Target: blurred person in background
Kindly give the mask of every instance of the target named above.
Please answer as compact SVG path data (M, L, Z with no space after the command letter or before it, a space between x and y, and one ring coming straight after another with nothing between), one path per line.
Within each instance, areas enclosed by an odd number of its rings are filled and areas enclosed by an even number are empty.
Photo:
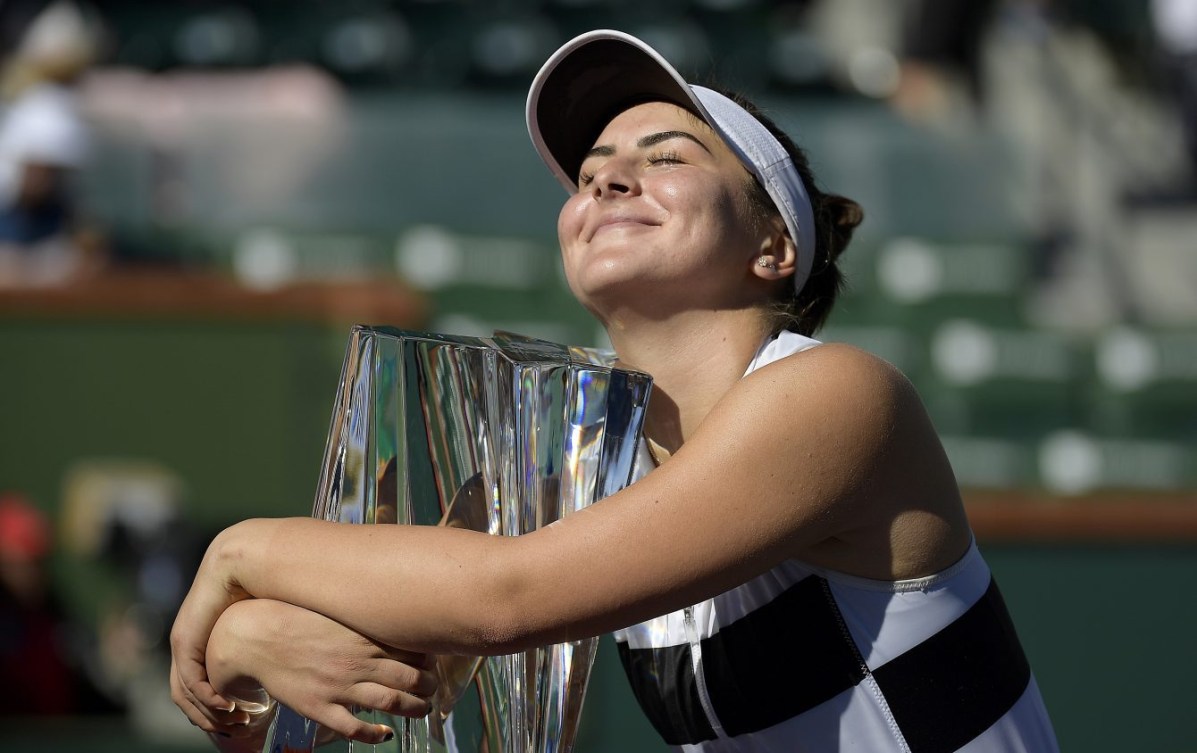
M999 0L909 0L905 4L901 34L900 69L897 88L889 99L897 111L916 120L936 119L948 113L960 92L974 108L983 105L984 97L981 63L982 39Z
M85 272L100 253L99 242L77 224L76 199L71 180L88 157L91 131L80 109L75 83L97 58L99 42L98 28L87 11L72 2L59 1L50 5L32 20L5 66L0 83L0 286L51 284L67 281Z
M1174 198L1197 202L1197 0L1152 0L1150 7L1152 24L1158 46L1166 84L1175 104L1183 135L1188 158L1188 173L1185 184L1175 193Z
M87 571L88 604L74 604L75 610L94 614L95 627L76 642L78 651L86 657L90 674L113 705L126 709L129 725L143 737L164 740L192 731L164 712L169 703L165 679L169 658L167 643L168 629L209 537L185 516L183 482L171 469L151 461L136 459L87 459L72 465L65 475L58 521L62 555L76 567Z
M16 493L0 494L0 715L66 715L111 710L111 706L98 694L81 665L74 646L75 630L53 591L48 566L52 540L51 527L45 516Z

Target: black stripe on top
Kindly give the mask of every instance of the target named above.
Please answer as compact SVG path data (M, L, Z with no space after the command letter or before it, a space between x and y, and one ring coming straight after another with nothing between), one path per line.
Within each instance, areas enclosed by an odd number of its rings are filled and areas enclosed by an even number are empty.
M706 685L715 715L729 737L766 729L826 702L863 680L867 671L824 579L812 575L788 588L784 593L701 642ZM961 616L928 639L872 672L912 753L951 753L990 728L1022 697L1031 679L1030 669L996 583L991 579L987 592ZM689 645L634 650L619 642L620 655L639 703L664 740L673 746L696 743L716 737L700 704Z
M864 662L846 631L825 580L813 575L791 586L779 596L701 642L703 671L713 709L726 734L732 736L764 729L813 708L859 683L865 675ZM618 648L635 694L650 721L669 745L701 742L715 737L699 702L689 645L650 649L631 649L621 641Z
M824 578L809 575L772 600L702 642L704 672L711 703L727 735L734 736L767 728L817 706L858 684L866 675L865 663L848 633Z
M716 736L702 708L693 671L692 657L689 645L683 645L652 649L630 649L626 642L618 641L617 646L620 657L636 698L648 719L667 744L677 746L714 739Z
M951 753L982 733L1003 716L1025 692L1031 679L1030 668L996 583L992 579L986 593L964 614L930 638L875 670L873 674L912 753Z

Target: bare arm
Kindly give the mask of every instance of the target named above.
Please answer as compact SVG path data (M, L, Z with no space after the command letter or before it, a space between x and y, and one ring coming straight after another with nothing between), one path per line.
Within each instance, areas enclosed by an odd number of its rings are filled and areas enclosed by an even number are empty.
M910 427L922 413L917 397L898 373L864 353L825 346L763 369L737 385L668 463L628 489L549 528L518 538L489 537L470 532L398 527L348 527L303 520L253 520L232 529L219 547L231 581L246 591L299 604L334 617L378 639L426 652L497 653L607 631L690 604L739 584L787 558L801 556L829 538L887 522L900 508L933 495L954 499L954 483L945 465L938 471L916 453ZM922 443L939 447L928 424ZM312 551L345 553L336 557L310 558Z
M861 532L903 542L893 529L905 506L937 496L955 500L954 483L913 390L892 368L852 349L824 346L766 367L736 385L668 463L628 489L541 531L517 538L492 537L461 530L396 526L346 526L305 519L251 520L229 529L213 544L188 601L184 635L176 635L176 649L202 641L225 603L249 594L285 601L325 614L385 643L427 652L491 654L603 632L694 603L749 579L788 558L802 556L834 537L850 539ZM960 555L966 538L949 506L930 517L945 520L943 542L922 542L930 562ZM892 568L897 554L877 567Z

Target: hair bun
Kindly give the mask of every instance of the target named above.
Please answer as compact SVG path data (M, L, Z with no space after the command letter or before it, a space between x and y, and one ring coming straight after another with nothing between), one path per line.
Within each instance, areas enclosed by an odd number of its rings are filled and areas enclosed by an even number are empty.
M855 201L843 196L832 194L823 194L817 201L827 235L826 251L829 258L833 260L838 258L851 241L855 229L863 222L864 214L862 207Z

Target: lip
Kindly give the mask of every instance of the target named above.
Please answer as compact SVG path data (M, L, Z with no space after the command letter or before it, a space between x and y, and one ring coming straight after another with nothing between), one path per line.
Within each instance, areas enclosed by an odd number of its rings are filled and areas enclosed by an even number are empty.
M616 213L602 217L588 229L584 237L588 241L592 239L601 231L626 226L643 226L647 227L660 225L655 219L640 215L625 213Z

